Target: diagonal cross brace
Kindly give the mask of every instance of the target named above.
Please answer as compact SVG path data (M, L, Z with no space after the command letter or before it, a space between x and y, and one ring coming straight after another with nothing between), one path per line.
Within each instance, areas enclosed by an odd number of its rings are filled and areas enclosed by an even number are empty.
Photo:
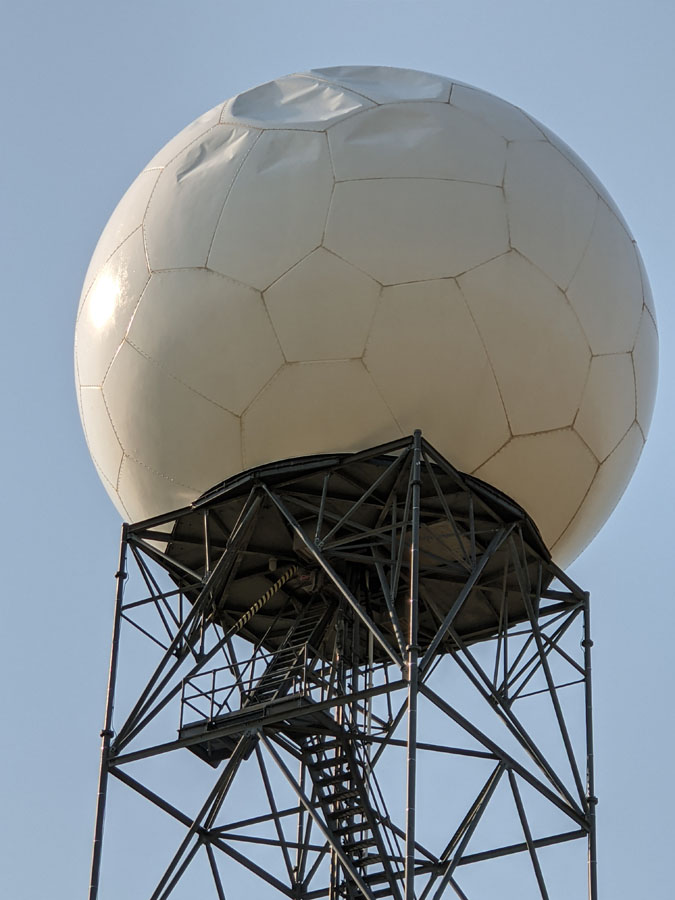
M359 603L330 565L322 552L313 541L308 538L296 520L277 495L271 492L264 484L263 489L281 514L286 520L298 538L313 558L319 564L362 622L396 665L402 669L403 662Z
M429 668L441 643L471 591L480 577L486 565L499 547L510 534L515 527L516 523L500 528L495 534L477 563L435 635L419 665L422 678Z

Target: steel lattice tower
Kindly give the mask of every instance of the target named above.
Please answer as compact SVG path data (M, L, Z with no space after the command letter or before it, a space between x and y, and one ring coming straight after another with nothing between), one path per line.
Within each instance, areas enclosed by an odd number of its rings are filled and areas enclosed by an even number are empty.
M517 504L487 484L458 472L416 432L414 436L359 453L306 457L250 470L215 487L188 508L123 528L89 900L98 897L107 788L112 777L185 827L183 838L149 898L168 898L189 875L192 861L203 855L212 874L213 898L228 899L226 867L239 864L261 880L261 896L429 900L443 896L480 900L470 873L484 869L511 880L519 896L556 897L546 866L575 842L588 848L589 898L596 900L589 596L554 564L532 521ZM187 810L148 786L135 767L165 753L213 770L211 788ZM117 676L126 666L123 635L133 629L157 655L153 673L137 686L129 708L113 716ZM228 803L234 783L256 784L261 802L245 808ZM435 804L420 800L425 775L439 773ZM500 824L509 818L520 832L515 836Z

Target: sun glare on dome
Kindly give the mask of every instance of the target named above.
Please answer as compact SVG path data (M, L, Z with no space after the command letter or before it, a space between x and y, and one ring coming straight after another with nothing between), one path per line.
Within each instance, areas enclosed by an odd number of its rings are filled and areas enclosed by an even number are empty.
M93 287L89 307L90 320L96 330L104 327L112 317L119 300L121 292L120 279L108 273L104 273Z

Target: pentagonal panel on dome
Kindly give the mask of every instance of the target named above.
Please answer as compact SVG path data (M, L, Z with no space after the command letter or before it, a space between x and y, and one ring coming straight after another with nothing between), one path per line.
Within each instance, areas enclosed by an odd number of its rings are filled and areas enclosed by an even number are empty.
M333 185L333 177L326 135L312 132L281 130L264 132L245 160L225 203L208 259L209 267L261 290L267 287L293 265L321 244L328 205Z
M308 74L341 85L378 103L390 103L399 100L431 100L445 102L449 99L452 82L448 79L438 75L409 69L377 66L338 66L311 70Z
M83 387L79 390L81 415L90 452L99 470L112 487L116 487L123 453L108 413L100 387Z
M161 174L149 203L144 222L148 259L152 270L205 265L218 220L231 185L246 155L260 134L245 128L228 125L218 125L191 144L170 163Z
M170 478L195 491L195 495L241 469L240 434L240 420L188 388L125 341L116 356L104 381L103 392L115 431L125 453L161 475ZM122 501L126 504L125 495L121 493Z
M365 364L404 433L408 434L421 427L426 438L456 466L463 471L473 471L509 439L509 428L492 370L474 323L456 283L447 279L385 288L372 325L364 359Z
M220 103L194 120L167 142L149 162L144 168L146 170L162 168L171 162L171 160L198 138L204 135L219 122L223 104Z
M160 173L158 169L140 173L126 192L112 214L95 248L83 283L82 296L86 295L92 283L102 266L128 237L141 226L151 194Z
M577 270L591 235L598 196L585 179L549 141L514 142L509 145L504 185L512 246L520 251L563 289L567 287Z
M501 185L506 161L506 142L478 120L465 113L446 104L411 102L391 104L367 110L332 127L327 131L336 179L427 177Z
M512 251L461 276L459 283L485 344L488 356L493 366L512 432L520 434L550 430L572 424L581 400L590 360L590 349L574 313L565 296L550 279L518 253Z
M326 362L301 362L284 366L251 405L242 418L242 443L244 464L247 468L274 460L309 454L359 450L403 436L360 359Z
M183 485L169 477L161 475L130 457L125 455L120 469L118 490L120 497L124 497L124 510L129 521L134 522L189 505L199 495L200 491Z
M599 460L603 461L614 449L625 434L635 419L636 412L635 395L635 380L631 355L627 353L593 356L583 398L574 427Z
M161 366L168 373L203 396L238 416L284 361L278 342L259 293L246 286L204 269L178 269L153 274L130 326L127 338L132 345Z
M598 462L572 428L553 431L514 438L474 473L514 498L534 520L549 548L555 543L574 517L587 492L598 469ZM575 537L571 531L570 540Z
M589 243L576 273L567 290L567 294L579 318L595 354L630 352L636 337L643 304L643 293L639 263L631 237L604 202L600 202Z
M649 311L645 308L643 312L637 337L632 353L636 382L637 420L645 437L650 427L656 395L658 371L658 337L656 327Z
M393 284L455 276L505 251L509 247L503 192L497 187L478 184L427 179L375 179L336 183L326 226L325 246L369 274L382 284Z
M372 101L341 86L327 83L314 77L310 73L288 75L241 93L225 103L221 115L221 122L233 122L246 124L261 128L286 128L319 130L340 119L359 110L373 105Z
M484 123L489 128L509 141L542 140L543 134L529 117L519 108L487 92L466 85L454 84L449 102L452 106L465 111Z
M123 339L134 311L150 276L147 267L142 232L140 228L127 239L102 268L80 307L76 329L75 346L78 380L81 385L100 385L118 347Z
M635 423L619 444L600 467L582 503L570 524L552 548L553 555L560 566L568 566L591 541L611 514L624 492L636 466L644 445L644 441L639 427Z
M319 248L306 257L271 286L264 294L265 303L285 357L289 362L328 359L342 359L361 356L381 288L374 280L324 249Z

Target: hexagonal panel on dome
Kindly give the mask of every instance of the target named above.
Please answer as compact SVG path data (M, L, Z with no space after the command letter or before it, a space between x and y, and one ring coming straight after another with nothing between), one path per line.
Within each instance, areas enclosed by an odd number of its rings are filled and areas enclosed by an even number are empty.
M311 70L308 74L338 84L366 97L379 104L395 102L401 100L431 100L445 102L449 99L452 82L442 76L415 70L377 66L339 66Z
M330 84L307 73L284 76L241 93L224 103L221 115L221 122L231 122L247 124L262 128L286 128L319 130L359 110L373 105L372 101L356 93L352 93L343 87Z
M511 244L548 275L563 290L568 286L578 268L592 232L598 196L585 179L549 141L512 142L508 148L504 185L510 233Z
M100 387L82 387L79 392L82 415L86 425L86 437L91 454L99 470L112 487L116 488L123 451L113 427Z
M207 133L210 129L219 123L223 104L220 103L197 118L189 124L176 135L168 141L148 163L143 169L146 170L162 168L170 163L179 153L187 148L191 143Z
M456 283L452 279L386 287L372 325L364 360L366 366L404 433L408 434L419 428L423 429L425 437L457 467L471 472L509 439L509 429L493 373L474 323Z
M247 468L275 460L310 454L363 449L403 436L360 359L343 361L294 363L284 366L253 402L242 418L242 443L244 464Z
M492 363L513 434L525 434L559 428L572 424L581 400L591 356L587 341L565 296L543 273L514 250L475 269L458 279Z
M625 434L635 419L636 412L635 397L635 380L631 355L627 353L593 356L583 398L574 427L599 460L603 461L614 449Z
M383 284L393 284L455 276L508 250L508 236L503 195L501 188L478 184L427 179L376 179L336 183L327 222L324 245Z
M332 127L327 131L336 179L427 177L501 185L506 161L506 142L481 122L460 110L446 104L409 102L386 105L367 110Z
M468 85L454 84L450 99L450 105L467 112L482 122L495 133L500 135L509 141L541 140L544 136L535 123L519 108L491 94Z
M381 288L374 280L324 249L319 248L306 257L271 286L264 294L264 300L285 357L289 362L328 359L342 359L362 356L369 329Z
M632 354L636 381L637 419L645 438L650 426L655 402L658 372L658 337L656 327L646 307L643 312L638 333Z
M183 385L125 341L116 356L104 381L103 392L115 431L125 453L156 472L195 490L195 495L241 468L240 420ZM122 501L126 503L125 495L121 492Z
M630 352L636 337L643 304L643 294L640 267L631 237L603 201L598 204L597 215L587 249L567 290L567 294L581 322L594 354Z
M600 467L584 499L570 524L551 549L559 565L565 566L571 563L595 536L614 509L626 489L644 446L643 438L638 425L634 424L619 444Z
M160 173L158 169L140 174L128 189L113 212L95 248L83 283L82 296L86 295L93 281L103 265L119 247L142 223L150 196Z
M245 160L224 205L208 259L208 267L261 290L268 287L293 265L321 244L326 216L333 185L333 176L326 135L312 132L276 130L263 133Z
M152 270L205 265L225 199L244 158L260 134L242 127L218 125L179 154L162 172L149 202L144 222L148 259Z
M514 498L534 520L549 548L556 542L576 514L598 469L598 462L572 428L553 431L514 438L474 473ZM574 532L570 531L570 546L574 546Z
M127 338L131 344L162 367L166 372L206 398L238 416L284 361L282 354L260 294L251 288L204 269L178 269L153 274L130 326Z
M147 267L142 231L139 227L118 249L109 260L99 271L98 276L81 304L76 327L75 350L78 380L81 385L100 385L117 349L125 335L132 316L150 276Z

